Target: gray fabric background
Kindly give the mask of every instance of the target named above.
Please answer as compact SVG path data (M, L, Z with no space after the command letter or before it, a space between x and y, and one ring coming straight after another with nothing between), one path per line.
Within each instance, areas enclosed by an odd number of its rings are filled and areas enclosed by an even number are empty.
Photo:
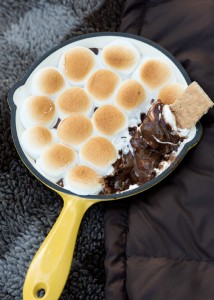
M62 202L59 196L48 189L31 175L20 160L14 147L10 131L10 113L7 103L7 91L14 83L20 79L32 64L36 60L48 50L69 38L85 33L100 31L116 31L119 26L124 0L115 1L111 0L53 0L27 1L5 0L0 2L0 178L0 300L22 299L22 287L27 269L35 253L54 223L62 207ZM105 276L104 263L103 212L103 204L97 204L87 212L82 222L76 246L72 268L66 286L60 299L104 299Z

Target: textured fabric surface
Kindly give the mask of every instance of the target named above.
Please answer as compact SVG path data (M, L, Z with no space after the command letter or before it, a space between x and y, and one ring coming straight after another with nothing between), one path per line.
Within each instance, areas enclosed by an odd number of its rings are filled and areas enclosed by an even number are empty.
M39 0L20 1L10 0L3 0L0 4L0 119L0 245L0 300L22 300L22 287L27 269L35 253L54 223L62 207L62 202L59 196L48 189L31 175L20 160L11 139L10 124L10 113L7 103L7 90L24 75L32 63L52 47L72 37L85 33L100 31L116 31L120 23L120 17L124 1L104 0L80 0ZM104 299L104 293L105 277L104 266L103 205L99 204L91 208L86 214L81 225L73 261L73 267L62 295L60 299Z
M214 268L214 177L214 108L201 120L204 132L200 143L188 153L179 166L170 176L150 190L123 201L109 203L106 207L105 221L106 271L107 276L106 285L106 300L163 300L167 299L180 300L214 300L214 280L213 276ZM214 101L214 74L213 70L214 60L214 29L213 24L214 2L210 0L127 0L121 23L121 31L128 32L144 36L160 44L177 57L189 74L192 80L197 81Z

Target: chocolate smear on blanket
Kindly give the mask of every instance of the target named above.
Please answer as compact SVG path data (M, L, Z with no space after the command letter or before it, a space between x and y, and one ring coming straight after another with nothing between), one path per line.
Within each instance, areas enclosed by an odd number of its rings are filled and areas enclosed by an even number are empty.
M162 113L163 109L163 105L160 101L156 101L147 113L147 116L143 118L142 124L138 127L129 128L129 132L132 137L130 141L134 152L129 151L127 154L123 154L121 150L119 153L121 157L113 164L114 170L113 174L104 177L104 186L102 194L110 194L120 192L128 189L130 185L137 184L144 184L154 178L156 175L155 169L158 168L161 162L169 159L169 154L178 148L179 145L184 139L175 133L172 128L165 120Z

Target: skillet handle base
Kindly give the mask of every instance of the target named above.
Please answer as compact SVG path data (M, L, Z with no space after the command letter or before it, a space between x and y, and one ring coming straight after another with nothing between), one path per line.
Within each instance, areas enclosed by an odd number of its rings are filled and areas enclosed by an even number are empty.
M70 271L77 235L82 218L88 208L97 201L80 198L74 196L63 194L64 206L56 222L36 254L31 263L26 276L23 291L23 299L26 300L57 300L62 292Z

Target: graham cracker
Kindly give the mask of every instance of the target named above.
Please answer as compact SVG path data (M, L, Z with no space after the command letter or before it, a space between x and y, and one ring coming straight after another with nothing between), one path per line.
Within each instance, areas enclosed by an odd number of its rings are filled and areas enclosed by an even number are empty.
M192 82L186 89L183 94L177 98L177 99L171 106L170 104L170 108L173 113L175 117L177 126L181 128L186 128L188 129L193 127L208 110L209 108L213 107L214 103L212 101L204 91L199 85L197 82Z

